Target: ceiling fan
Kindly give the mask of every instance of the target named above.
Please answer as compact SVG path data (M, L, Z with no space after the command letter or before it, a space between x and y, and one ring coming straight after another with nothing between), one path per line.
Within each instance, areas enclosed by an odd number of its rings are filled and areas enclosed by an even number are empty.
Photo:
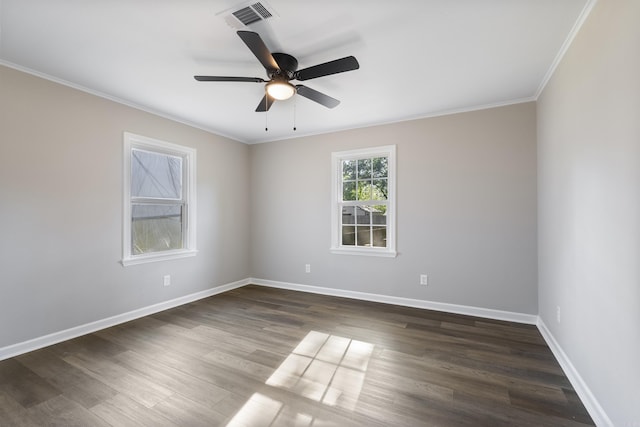
M341 101L320 92L300 84L293 85L290 81L295 80L303 81L325 76L358 69L359 65L355 57L350 56L316 65L297 71L298 63L295 57L285 53L271 53L258 33L247 31L237 31L239 36L265 68L269 81L256 77L197 76L193 77L198 81L231 82L243 82L266 83L264 96L258 105L255 112L267 112L275 100L285 100L297 94L320 104L328 108L335 108Z

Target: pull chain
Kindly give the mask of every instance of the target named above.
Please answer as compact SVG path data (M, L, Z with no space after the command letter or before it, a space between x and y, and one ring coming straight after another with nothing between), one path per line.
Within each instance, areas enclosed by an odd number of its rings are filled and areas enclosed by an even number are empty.
M265 128L265 132L269 131L268 130L268 95L265 89Z
M296 123L296 115L297 97L294 96L293 116L293 131L295 131L297 130Z

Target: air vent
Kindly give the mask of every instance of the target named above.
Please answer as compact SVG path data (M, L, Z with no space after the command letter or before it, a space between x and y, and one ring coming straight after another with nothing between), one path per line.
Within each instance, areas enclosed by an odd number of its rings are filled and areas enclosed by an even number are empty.
M272 8L264 2L253 2L249 3L245 3L220 13L220 14L231 27L237 29L241 29L257 22L263 21L277 16Z

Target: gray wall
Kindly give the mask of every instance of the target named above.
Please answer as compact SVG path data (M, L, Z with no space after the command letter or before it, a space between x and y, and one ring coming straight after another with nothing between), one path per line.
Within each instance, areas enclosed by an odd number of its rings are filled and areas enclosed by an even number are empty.
M57 84L0 66L0 348L30 339L249 277L249 146L239 143ZM197 148L198 255L192 258L126 267L120 266L122 233L123 130ZM172 285L164 288L161 277L166 274L172 275Z
M539 304L540 316L616 426L640 426L640 110L640 1L599 0L538 102L539 246ZM556 318L557 306L561 311L560 323Z
M498 108L251 146L252 243L251 248L251 271L256 278L525 313L537 315L536 172L536 116L534 102ZM397 224L397 259L330 254L330 152L397 143ZM419 273L429 274L429 287L419 286ZM305 263L311 264L311 274L304 273Z

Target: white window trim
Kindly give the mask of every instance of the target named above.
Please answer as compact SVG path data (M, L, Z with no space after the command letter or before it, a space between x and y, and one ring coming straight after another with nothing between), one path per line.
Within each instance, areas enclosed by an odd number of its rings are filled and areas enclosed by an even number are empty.
M195 182L196 172L196 150L188 147L130 133L124 131L124 152L123 217L122 265L127 266L145 263L177 259L194 256L197 254L196 243L196 188ZM183 157L183 191L186 196L187 203L185 216L186 226L184 240L185 248L183 249L135 255L131 254L131 218L132 214L131 197L131 153L134 148Z
M397 257L396 246L396 145L383 146L338 152L332 152L332 162L331 175L332 179L331 192L331 243L330 252L336 254L356 255L386 257ZM388 186L387 209L387 248L344 246L340 244L341 228L341 211L339 207L342 197L342 161L346 160L370 157L381 157L388 156Z

